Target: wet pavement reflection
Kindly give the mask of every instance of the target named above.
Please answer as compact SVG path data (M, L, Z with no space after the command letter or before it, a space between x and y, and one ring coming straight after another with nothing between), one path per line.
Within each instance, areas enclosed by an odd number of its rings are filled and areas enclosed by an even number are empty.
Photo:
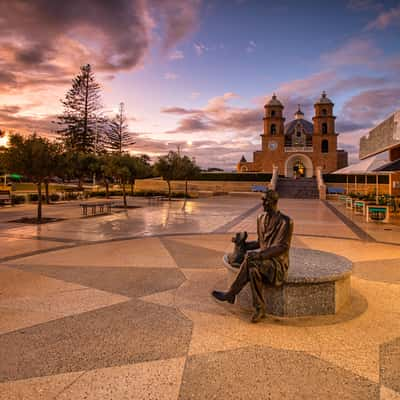
M126 237L178 233L204 233L211 232L226 224L260 203L259 196L254 195L249 196L229 195L184 201L180 200L164 201L150 206L146 199L129 198L129 205L139 206L139 208L125 210L116 208L111 215L81 218L79 205L69 203L44 207L44 216L66 218L62 221L39 226L6 222L19 217L34 215L35 209L31 207L15 209L11 212L5 213L0 212L0 235L20 237L60 238L67 241L98 241Z

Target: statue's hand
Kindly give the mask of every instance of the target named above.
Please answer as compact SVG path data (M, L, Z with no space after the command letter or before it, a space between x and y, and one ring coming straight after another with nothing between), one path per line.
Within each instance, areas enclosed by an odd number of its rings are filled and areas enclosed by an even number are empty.
M249 241L245 243L246 250L248 251L255 250L260 248L259 243L258 241Z
M260 259L260 253L257 251L248 251L246 254L246 259L249 261L259 261Z

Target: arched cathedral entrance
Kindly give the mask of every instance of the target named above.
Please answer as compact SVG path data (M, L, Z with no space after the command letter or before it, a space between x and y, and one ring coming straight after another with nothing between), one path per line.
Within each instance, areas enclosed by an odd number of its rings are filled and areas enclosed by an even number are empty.
M313 177L314 174L312 161L309 157L303 154L294 154L287 159L285 163L285 177L306 177L308 178Z

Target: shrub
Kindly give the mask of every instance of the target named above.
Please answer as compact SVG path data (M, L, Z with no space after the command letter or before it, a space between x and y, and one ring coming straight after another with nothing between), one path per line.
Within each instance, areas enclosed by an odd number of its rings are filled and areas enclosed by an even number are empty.
M106 192L104 191L97 191L95 192L89 192L88 195L90 197L98 197L102 198L106 197ZM109 192L109 196L122 196L123 194L122 190L110 190Z
M138 191L133 194L136 196L141 196L145 197L156 196L165 196L166 194L166 192L158 191Z
M135 196L146 197L162 196L167 197L167 192L157 191L139 191L134 193ZM171 198L185 198L185 196L184 192L172 192L171 194ZM188 193L187 198L195 198L199 197L195 194L192 194Z
M94 192L90 192L90 197L105 197L105 192L103 191L98 191Z
M51 195L50 193L50 201L51 201L55 202L60 200L60 195L56 193L52 193Z
M110 190L109 195L112 196L121 196L123 195L123 191L121 190Z
M78 198L78 194L73 192L69 192L65 193L65 199L68 200L76 200Z
M32 193L28 195L28 198L29 202L37 202L38 200L38 194L36 193ZM45 199L45 195L42 194L42 201L46 200Z
M25 203L25 196L21 195L12 195L12 204L21 204Z

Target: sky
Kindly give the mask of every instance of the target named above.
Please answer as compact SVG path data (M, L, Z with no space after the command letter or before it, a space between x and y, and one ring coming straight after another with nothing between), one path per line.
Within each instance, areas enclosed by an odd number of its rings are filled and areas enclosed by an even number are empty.
M335 104L336 129L339 134L339 146L349 152L351 162L358 161L358 139L400 107L400 1L350 0L337 1L199 0L73 0L65 2L50 0L0 0L0 129L28 134L34 132L54 138L55 126L52 122L62 110L61 101L82 64L90 63L102 88L104 112L112 116L123 101L129 118L129 128L137 140L131 151L157 156L179 147L183 153L195 158L200 166L232 170L243 154L250 162L253 151L259 150L261 145L263 106L275 92L284 105L286 121L292 120L297 104L301 104L306 119L311 120L314 103L324 89Z

